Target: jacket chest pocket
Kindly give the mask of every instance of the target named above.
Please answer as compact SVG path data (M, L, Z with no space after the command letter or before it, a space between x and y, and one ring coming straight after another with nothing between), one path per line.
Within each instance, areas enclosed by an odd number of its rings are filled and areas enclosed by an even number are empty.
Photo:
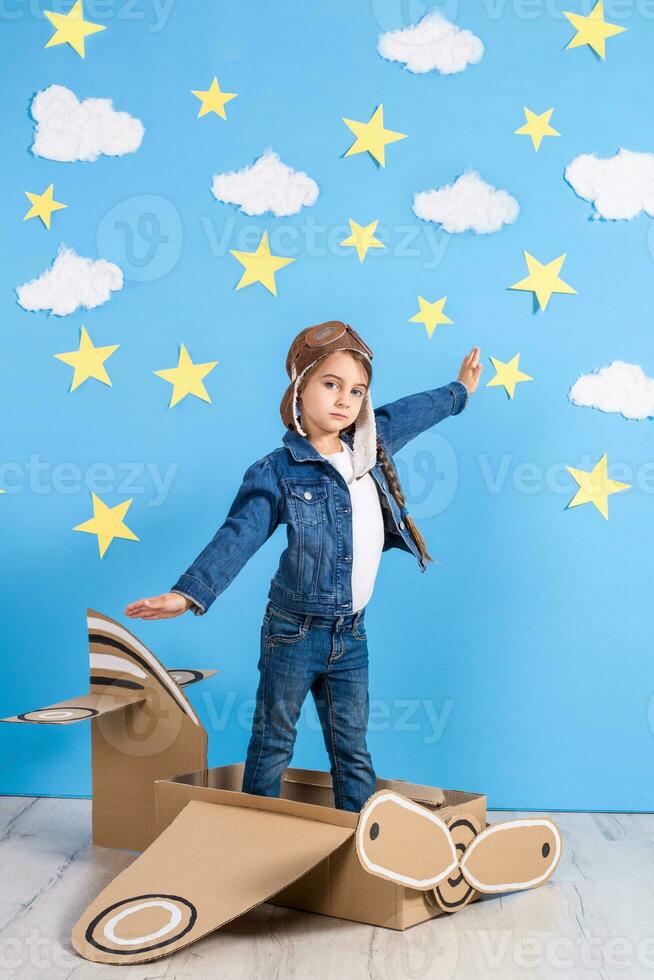
M327 487L323 484L304 484L289 484L287 488L292 512L298 523L308 526L317 526L327 520Z

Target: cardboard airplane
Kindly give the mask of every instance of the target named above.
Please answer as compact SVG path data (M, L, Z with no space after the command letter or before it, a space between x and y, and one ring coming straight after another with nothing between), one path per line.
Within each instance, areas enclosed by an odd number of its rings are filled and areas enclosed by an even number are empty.
M71 932L74 949L89 961L123 965L160 959L198 940L264 901L401 930L445 913L452 913L485 896L533 888L547 882L559 863L563 843L556 823L541 817L486 824L486 796L378 777L375 791L359 813L335 809L330 773L316 770L286 769L279 799L241 792L244 763L206 769L206 733L181 688L215 672L165 669L151 651L117 621L87 609L91 663L91 694L2 720L63 725L90 716L93 736L93 842L144 851L86 909Z
M90 693L0 720L4 722L63 725L90 719L92 744L92 843L109 847L142 850L153 840L155 780L207 766L207 733L182 689L215 674L216 670L166 669L145 645L120 623L92 609L87 609L87 620L90 666Z

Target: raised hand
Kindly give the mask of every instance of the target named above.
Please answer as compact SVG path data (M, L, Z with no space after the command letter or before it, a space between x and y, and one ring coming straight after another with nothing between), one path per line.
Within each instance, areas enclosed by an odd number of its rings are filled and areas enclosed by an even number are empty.
M463 359L457 380L465 384L470 394L474 392L478 385L483 366L479 361L480 347L473 347L470 352Z

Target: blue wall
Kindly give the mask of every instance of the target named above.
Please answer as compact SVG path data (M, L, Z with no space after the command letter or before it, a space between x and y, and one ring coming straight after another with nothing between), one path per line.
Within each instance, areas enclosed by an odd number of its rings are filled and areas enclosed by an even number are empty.
M649 217L623 222L590 221L590 209L563 180L563 169L578 153L654 149L651 114L654 67L650 54L654 23L644 4L606 4L606 16L629 30L608 42L605 63L586 48L564 51L573 30L559 11L578 4L461 1L444 10L484 40L485 58L457 76L413 75L375 53L378 32L417 20L426 8L396 3L180 3L158 9L143 1L86 6L86 16L108 28L88 40L84 61L67 46L43 48L53 30L34 4L7 6L1 16L3 181L6 227L0 370L2 588L3 716L87 691L86 605L123 621L170 666L217 666L220 674L189 692L209 732L211 765L244 759L256 682L260 621L285 532L279 528L205 616L146 623L122 617L126 602L167 590L221 524L246 466L280 443L283 431L276 407L287 382L283 363L290 340L301 327L336 317L353 323L375 350L374 405L455 379L463 354L478 343L486 369L466 411L409 444L397 458L409 505L439 564L422 576L413 557L396 550L385 554L367 614L373 711L369 741L378 774L488 793L491 808L651 810L654 804L651 615L652 495L651 424L571 406L566 395L575 378L618 358L640 364L653 377L652 315L654 280ZM137 153L88 163L57 163L32 156L31 97L55 81L83 97L102 96L143 121L146 135ZM2 726L3 793L86 795L90 790L88 727ZM125 287L106 304L62 318L20 309L13 289L49 268L61 240L82 255L113 260L125 270ZM309 172L322 189L317 204L290 218L250 218L210 194L211 176L249 164L270 144L291 167ZM495 235L448 235L412 215L412 193L450 182L469 166L519 199L521 216ZM258 285L235 291L242 269L227 249L252 249L264 228L273 234L289 230L273 250L297 260L277 274L277 299ZM579 295L554 296L547 311L534 313L530 295L506 289L524 276L523 247L545 262L567 251L563 274ZM68 395L71 371L52 356L76 348L82 323L96 344L121 344L107 365L114 387L90 381ZM608 522L591 505L565 510L577 487L564 466L589 469L607 451L612 475L633 487L610 498ZM133 496L126 520L140 541L115 540L101 562L95 538L71 529L91 516L90 481L111 507ZM152 372L175 364L181 340L196 361L220 361L206 381L212 404L190 397L169 411L170 387ZM364 154L342 159L352 139L340 117L364 120L383 102L386 125L409 136L388 149L385 170ZM372 250L362 265L351 250L332 245L349 216L363 224L378 218L389 249ZM312 705L300 720L294 765L329 767ZM544 140L539 152L512 132L523 123L523 104L539 112L552 106L560 138ZM488 355L507 360L517 352L534 382L518 386L514 400L486 384L494 374ZM420 293L433 301L446 293L453 325L439 327L430 342L422 325L408 324ZM54 215L51 231L23 218L29 206L23 191L41 192L51 182L67 209ZM196 118L199 104L189 90L207 88L213 75L238 98L227 104L227 119ZM317 247L307 246L306 229L318 229Z

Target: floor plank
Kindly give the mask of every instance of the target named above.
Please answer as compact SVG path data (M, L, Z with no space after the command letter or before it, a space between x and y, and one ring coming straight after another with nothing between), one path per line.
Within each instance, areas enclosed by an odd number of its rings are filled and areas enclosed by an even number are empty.
M158 978L314 980L378 980L430 978L464 980L481 977L575 980L579 978L638 980L654 977L654 814L552 813L564 836L564 854L552 880L536 890L482 899L450 917L441 917L401 933L265 904L183 951L153 963L123 968L92 964L75 955L70 944L71 927L92 898L135 858L134 853L90 846L90 800L17 797L0 797L0 866L3 870L0 903L0 980L82 980L93 977L151 980ZM488 814L490 823L534 814L502 811Z

